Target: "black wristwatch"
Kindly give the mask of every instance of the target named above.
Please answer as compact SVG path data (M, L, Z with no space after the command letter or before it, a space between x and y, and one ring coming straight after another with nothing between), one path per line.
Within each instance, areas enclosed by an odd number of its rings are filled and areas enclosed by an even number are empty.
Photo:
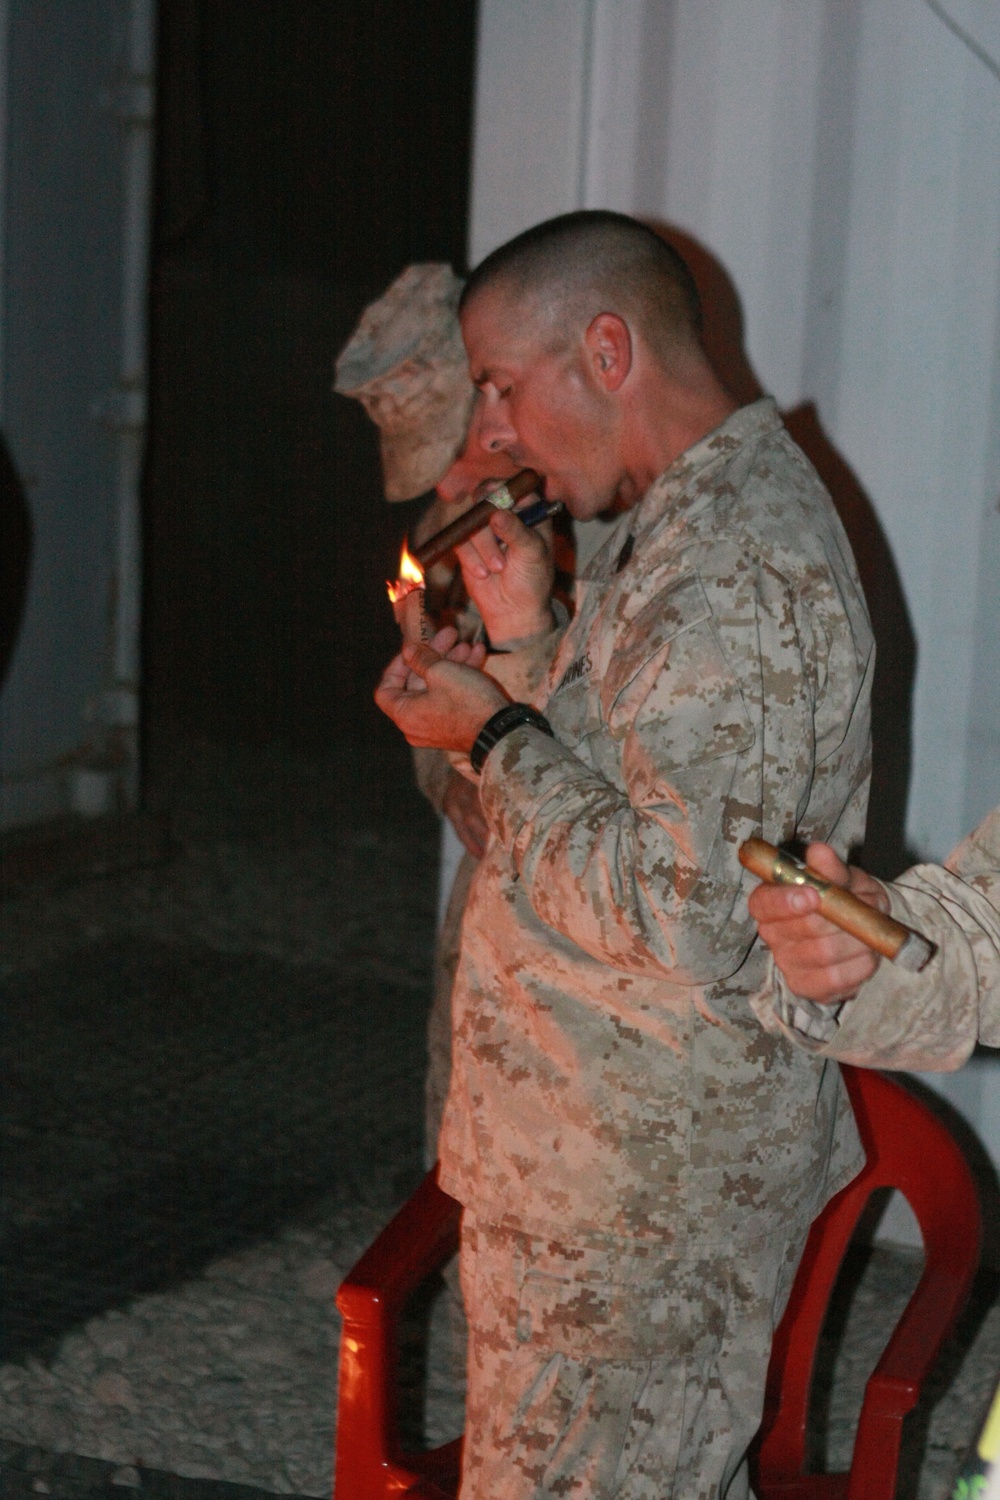
M533 727L553 738L553 731L547 719L527 703L514 702L506 704L485 723L476 738L469 755L470 764L475 772L479 775L488 754L498 742L515 729L523 725Z

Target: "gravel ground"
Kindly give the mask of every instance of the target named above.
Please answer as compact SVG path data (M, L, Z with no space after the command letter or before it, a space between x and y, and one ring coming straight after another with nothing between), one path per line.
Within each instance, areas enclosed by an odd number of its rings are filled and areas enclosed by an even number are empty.
M81 1454L111 1463L254 1485L274 1493L322 1495L330 1492L337 1340L333 1295L339 1280L385 1220L387 1203L329 1209L320 1222L298 1225L265 1244L216 1260L203 1274L170 1292L151 1295L93 1318L65 1338L51 1364L30 1356L25 1364L0 1366L0 1436L48 1451Z
M171 1293L153 1295L96 1317L64 1339L53 1361L0 1366L0 1437L50 1453L69 1453L101 1459L126 1474L147 1469L253 1486L273 1494L327 1495L331 1482L337 1330L331 1295L339 1279L384 1221L390 1204L333 1204L266 1243L224 1258ZM908 1421L900 1493L921 1500L943 1500L987 1403L1000 1367L1000 1310L986 1286L917 1413ZM813 1452L820 1466L848 1465L863 1386L920 1270L912 1254L877 1250L868 1260L820 1358ZM403 1401L412 1433L422 1393L417 1360L403 1358L409 1378ZM443 1441L456 1430L456 1410L440 1402L429 1417L433 1440ZM431 1363L443 1363L439 1344Z
M345 750L318 763L193 744L175 746L151 784L171 816L176 856L160 867L29 894L4 906L2 970L8 1009L10 1091L5 1109L6 1258L17 1261L7 1299L13 1351L0 1367L0 1456L7 1491L74 1497L127 1487L166 1497L170 1476L275 1494L326 1495L330 1488L337 1336L333 1288L419 1176L422 1049L434 912L435 825L409 790L405 757L375 748L363 758ZM940 1500L977 1426L1000 1368L1000 1312L994 1283L985 1279L906 1436L902 1493L914 1500ZM854 1266L820 1356L814 1449L834 1465L847 1462L863 1385L920 1269L913 1254L879 1250ZM461 1421L447 1380L445 1337L425 1298L406 1331L404 1424L416 1437L428 1391L427 1435L443 1441ZM430 1321L430 1371L420 1354Z

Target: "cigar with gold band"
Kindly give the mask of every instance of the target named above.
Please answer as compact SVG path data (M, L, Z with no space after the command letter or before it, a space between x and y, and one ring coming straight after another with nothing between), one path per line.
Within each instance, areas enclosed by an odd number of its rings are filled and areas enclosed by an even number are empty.
M533 469L522 469L510 479L499 485L480 501L413 550L413 558L425 572L451 550L485 527L497 509L512 509L516 502L541 487L542 479Z
M766 883L786 885L808 885L820 893L819 914L872 949L909 971L919 973L936 953L936 946L920 933L862 901L848 890L825 881L797 859L762 839L754 837L745 841L739 850L739 859L743 866Z

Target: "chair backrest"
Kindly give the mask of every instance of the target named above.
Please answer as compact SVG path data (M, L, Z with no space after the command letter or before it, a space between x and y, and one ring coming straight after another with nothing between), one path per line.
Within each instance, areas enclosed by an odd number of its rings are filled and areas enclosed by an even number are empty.
M757 1466L757 1492L762 1497L820 1496L838 1491L854 1500L889 1500L894 1495L903 1417L917 1402L923 1380L961 1312L978 1265L981 1237L980 1199L969 1168L954 1137L929 1108L899 1084L874 1071L845 1067L843 1071L867 1155L866 1167L826 1208L813 1225L788 1305L773 1344ZM805 1475L806 1431L813 1370L822 1326L841 1264L859 1219L873 1192L885 1187L900 1189L913 1209L924 1242L924 1272L866 1388L849 1478L831 1486L829 1476Z

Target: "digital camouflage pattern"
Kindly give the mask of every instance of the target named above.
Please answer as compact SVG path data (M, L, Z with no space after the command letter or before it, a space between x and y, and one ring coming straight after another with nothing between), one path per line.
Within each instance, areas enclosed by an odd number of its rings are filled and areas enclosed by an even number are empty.
M334 391L358 399L379 429L385 499L392 501L410 500L435 486L464 446L475 395L468 369L456 310L464 282L444 263L421 263L407 266L380 297L365 308L356 328L336 358Z
M868 693L874 648L849 546L823 487L782 426L772 401L764 400L740 410L678 460L619 523L579 584L578 610L534 699L551 721L556 739L524 727L505 737L483 767L482 803L493 836L471 888L455 995L455 1055L441 1148L443 1186L481 1218L532 1232L658 1240L679 1254L800 1223L858 1166L859 1149L837 1072L759 1026L746 998L760 988L766 958L746 906L753 882L737 861L745 837L825 839L844 851L862 835L869 766ZM616 568L629 534L634 538L630 560Z
M821 1204L859 1168L862 1152L837 1069L762 1028L746 1001L761 986L766 958L746 906L751 884L736 855L745 837L826 839L843 852L862 836L869 769L870 628L850 550L827 495L767 399L742 409L678 460L619 522L578 586L577 611L533 700L552 722L555 740L523 727L505 738L484 765L481 799L492 836L470 891L455 989L452 1077L441 1141L442 1183L492 1234L498 1269L465 1285L472 1332L464 1500L492 1495L613 1494L651 1500L669 1495L746 1494L745 1445L756 1424L783 1268ZM608 1314L584 1353L539 1338L529 1372L506 1366L509 1322L523 1283L503 1244L566 1245L568 1262L609 1255ZM582 1303L570 1292L571 1317L544 1315L543 1328L579 1332ZM671 1468L691 1474L710 1450L712 1479L666 1485ZM642 1294L619 1294L618 1280L649 1270ZM523 1477L491 1490L505 1466ZM665 1286L672 1312L652 1312Z
M425 1148L428 1166L433 1165L450 1077L452 1030L452 993L459 960L462 925L469 890L478 862L466 852L458 864L437 941L435 952L433 999L428 1022L428 1069L425 1085ZM487 659L486 669L516 702L533 697L546 673L562 633L562 626L550 636L539 636L517 651L494 654ZM419 788L434 802L431 780L443 766L445 777L451 773L453 761L467 769L468 776L478 787L479 781L464 756L450 757L440 750L413 750Z
M775 1317L784 1309L803 1239L745 1243L738 1258L721 1248L678 1258L656 1242L591 1241L588 1246L482 1223L466 1212L463 1219L462 1274L465 1303L475 1310L468 1350L469 1380L462 1500L526 1500L541 1495L623 1500L706 1500L720 1495L736 1500L749 1495L744 1456L760 1421L766 1367Z
M977 1043L1000 1048L1000 808L996 808L950 855L945 865L918 865L887 886L892 914L936 943L939 951L920 974L912 974L884 960L854 999L837 1008L800 1000L790 993L772 961L768 982L753 1003L766 1025L779 1025L792 1039L822 1055L861 1065L916 1071L948 1071L962 1067Z
M428 1019L428 1067L425 1082L425 1155L427 1168L431 1167L437 1159L437 1145L450 1081L452 1040L452 996L460 951L460 931L471 882L479 861L465 851L457 866L435 947L432 1003Z

